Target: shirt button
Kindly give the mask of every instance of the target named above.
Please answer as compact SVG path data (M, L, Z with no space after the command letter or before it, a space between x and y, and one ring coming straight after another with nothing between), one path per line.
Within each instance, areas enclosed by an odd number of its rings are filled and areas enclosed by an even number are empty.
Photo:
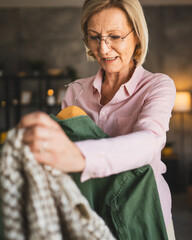
M103 112L102 110L101 115L104 116L105 114L104 110Z
M100 112L100 115L103 116L107 113L106 112L103 108Z

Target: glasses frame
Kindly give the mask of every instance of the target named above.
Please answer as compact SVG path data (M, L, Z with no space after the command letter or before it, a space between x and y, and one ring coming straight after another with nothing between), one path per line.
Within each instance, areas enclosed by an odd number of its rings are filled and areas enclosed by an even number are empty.
M100 47L101 43L101 41L104 41L108 48L112 48L110 47L112 46L108 45L107 39L111 36L113 35L108 35L106 36L96 36L96 38L98 42L99 46L98 44L98 48ZM84 35L82 39L87 46L88 46L88 40L86 40L86 38L88 39L89 35L87 34L85 35ZM129 34L135 29L133 28L123 37L122 37L118 35L122 40L123 42L125 38L129 36Z

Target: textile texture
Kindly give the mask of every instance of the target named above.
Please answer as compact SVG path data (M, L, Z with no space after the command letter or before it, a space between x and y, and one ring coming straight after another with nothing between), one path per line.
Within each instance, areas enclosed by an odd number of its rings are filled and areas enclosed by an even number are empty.
M87 201L82 195L74 182L70 176L48 166L39 164L35 159L28 146L22 144L23 129L18 130L13 129L9 131L7 139L3 149L0 165L1 199L1 206L3 218L4 238L7 240L58 240L62 239L71 240L82 239L86 240L105 239L114 239L108 228L103 221L95 212L91 210Z
M137 66L131 78L119 88L112 100L105 105L101 105L100 101L102 96L101 92L104 70L100 69L96 75L88 78L80 79L74 82L79 83L70 85L62 102L62 109L72 105L75 98L81 90L79 84L83 86L83 93L78 98L76 105L84 110L99 127L106 133L112 137L110 139L94 141L90 140L85 142L80 140L77 145L86 159L86 166L81 176L81 181L86 181L94 176L101 178L110 175L137 168L144 165L150 164L154 172L158 189L166 226L168 225L172 217L171 210L171 194L168 185L162 175L166 172L166 166L161 160L161 151L165 144L166 140L166 133L169 129L169 125L171 114L175 101L176 89L173 80L164 74L158 73L152 73L148 71L141 66Z
M150 165L146 165L142 167L106 177L100 178L93 178L85 182L80 182L81 174L70 174L78 188L88 201L92 209L100 216L101 216L109 228L114 237L119 240L125 240L129 239L140 240L167 240L167 235L157 188L154 176L153 171ZM20 171L16 168L20 175L17 179L22 179L21 189L26 189L21 197L20 205L18 200L15 204L20 206L20 215L25 213L23 220L24 224L19 220L15 218L11 226L17 227L21 231L26 228L25 235L22 239L30 239L25 237L29 230L25 227L30 225L26 210L26 206L29 204L30 196L29 180L31 179L32 185L39 183L38 189L34 190L43 194L42 183L48 181L46 186L51 187L50 194L52 194L52 189L49 178L54 178L50 172L48 167L44 167L38 164L38 172L34 166L31 170L33 178L27 177L28 173L22 174L27 171L23 168L26 164L19 165ZM109 136L102 131L88 116L80 116L64 120L60 120L53 115L50 116L57 121L68 136L73 141L78 141L82 139L93 139L108 138ZM87 238L81 236L76 238L68 236L70 231L66 223L65 217L69 218L71 214L65 215L57 205L60 191L53 191L53 200L55 204L55 210L59 215L58 223L54 222L58 230L65 234L61 236L65 239L95 239L91 235ZM77 194L72 194L73 190L70 183L72 179L67 175L62 175L57 179L59 187L63 192L63 188L69 187L71 196L70 203L76 202L78 206L85 206L82 204L79 205L82 196ZM50 226L49 216L44 215L41 219L46 222L40 227L49 235L48 239L54 239L51 232L54 225ZM9 201L5 199L15 199L14 192L18 192L18 187L14 190L17 177L11 176L11 182L7 185L8 190L13 192L10 198L3 197L5 200L4 207ZM15 146L16 150L21 147L20 153L14 150L14 154L24 156L23 151L23 147L27 153L28 157L29 150L23 146ZM15 212L10 210L8 218L12 219ZM10 169L14 167L7 166L8 177L10 175ZM87 211L83 211L83 217L87 222L86 215ZM88 231L79 223L82 227L81 228L84 234ZM17 145L14 140L15 136L11 136L12 142ZM44 199L46 201L50 199L48 194ZM79 216L74 223L81 221ZM97 239L106 239L104 235ZM41 203L40 208L44 208L44 203ZM39 215L41 216L44 210L40 210ZM34 223L32 218L32 226L40 223ZM27 161L23 157L21 161ZM60 172L54 170L55 174ZM78 210L80 209L75 207L75 211ZM33 164L37 164L33 159ZM67 186L62 185L66 182ZM36 238L38 239L47 239L45 238ZM70 179L69 184L67 179ZM78 217L81 213L78 212ZM34 184L35 180L38 182ZM9 205L14 204L10 202ZM12 239L18 240L13 237Z
M73 178L83 195L87 198L92 209L97 212L98 215L102 217L113 234L118 240L125 240L129 239L140 240L167 240L167 235L158 192L156 183L153 171L150 165L146 165L139 168L100 178L92 178L85 182L80 182L81 174L77 173L72 175ZM83 139L92 139L109 138L109 136L102 131L88 116L80 116L64 120L60 120L53 115L50 116L59 123L62 128L71 140L76 141ZM103 161L98 157L97 162ZM118 163L118 158L116 160Z

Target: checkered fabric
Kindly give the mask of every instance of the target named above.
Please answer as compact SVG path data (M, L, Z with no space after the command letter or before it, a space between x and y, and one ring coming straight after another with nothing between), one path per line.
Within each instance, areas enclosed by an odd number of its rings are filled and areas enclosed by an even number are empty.
M87 201L82 195L72 179L69 175L64 173L49 166L39 164L35 159L28 146L21 144L24 130L13 129L9 131L7 139L4 146L0 163L0 171L1 193L3 223L5 239L10 240L60 240L64 239L68 240L72 239L91 240L99 239L100 240L110 240L114 239L108 228L103 221L90 207Z

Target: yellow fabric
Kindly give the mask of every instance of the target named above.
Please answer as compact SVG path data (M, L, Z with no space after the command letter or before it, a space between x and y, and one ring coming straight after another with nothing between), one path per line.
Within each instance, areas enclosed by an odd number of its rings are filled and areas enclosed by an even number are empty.
M82 109L76 106L70 106L66 108L65 108L59 112L57 116L56 117L61 120L69 119L70 118L79 116L83 115L87 115Z

